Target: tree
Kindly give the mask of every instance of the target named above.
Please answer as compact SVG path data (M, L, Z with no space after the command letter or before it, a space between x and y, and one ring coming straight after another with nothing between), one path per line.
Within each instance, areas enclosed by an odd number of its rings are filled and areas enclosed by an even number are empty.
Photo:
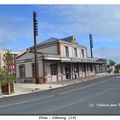
M115 73L119 73L120 69L120 64L117 64L115 67Z
M13 71L12 67L14 64L14 59L11 53L9 52L11 51L7 51L4 56L3 59L4 63L4 67L3 65L2 68L0 70L0 85L5 84L7 83L8 85L9 95L10 93L10 85L13 84L13 80L14 81L16 77L15 76L15 71Z

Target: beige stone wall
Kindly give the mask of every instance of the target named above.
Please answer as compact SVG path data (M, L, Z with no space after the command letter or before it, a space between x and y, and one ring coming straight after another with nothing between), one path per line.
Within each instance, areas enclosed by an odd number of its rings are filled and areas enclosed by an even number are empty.
M61 56L65 57L66 56L65 51L65 47L62 45L60 46L61 50L60 48L61 52Z
M17 78L21 77L19 75L19 64L16 64L16 78Z
M46 75L47 80L46 78L46 83L51 83L52 81L51 72L50 67L50 63L46 63L46 67L47 77Z
M16 64L16 69L17 73L16 71L16 77L19 78L20 78L19 73L20 73L19 68L20 65L25 65L25 73L26 77L25 75L26 78L31 77L32 77L32 62L27 62L29 63L22 63Z
M26 63L25 62L25 67L26 77L29 78L27 77L32 77L32 63L30 62Z
M70 46L66 44L61 44L60 48L61 52L61 56L66 57L65 46L68 46L69 53L69 57L75 57L74 47L75 48L74 46ZM82 49L84 49L84 55L86 59L87 55L86 53L87 53L85 48L76 47L77 49L77 58L82 58L81 48Z
M50 53L55 54L57 54L57 44L53 46L50 46L36 50L39 52L46 53L52 54Z
M39 77L43 77L43 62L44 61L40 60L39 59L38 64L39 76Z

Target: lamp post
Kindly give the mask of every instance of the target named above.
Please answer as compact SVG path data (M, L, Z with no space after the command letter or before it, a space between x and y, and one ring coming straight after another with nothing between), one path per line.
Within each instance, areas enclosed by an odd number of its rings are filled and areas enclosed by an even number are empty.
M38 35L38 27L37 18L37 14L34 10L33 13L33 30L34 34L33 32L34 36L34 50L35 64L35 80L36 84L39 84L39 79L38 72L38 68L37 55L37 50L36 39Z

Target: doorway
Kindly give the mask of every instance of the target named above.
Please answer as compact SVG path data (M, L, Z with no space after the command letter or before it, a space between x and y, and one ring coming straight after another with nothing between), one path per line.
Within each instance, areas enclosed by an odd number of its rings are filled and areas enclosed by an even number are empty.
M56 64L52 65L51 66L51 72L52 82L57 82L57 80L58 76L57 78L58 72L58 68Z
M70 79L70 65L66 65L65 68L66 79Z
M79 67L76 63L74 66L74 79L78 79L79 75L78 76L79 72Z

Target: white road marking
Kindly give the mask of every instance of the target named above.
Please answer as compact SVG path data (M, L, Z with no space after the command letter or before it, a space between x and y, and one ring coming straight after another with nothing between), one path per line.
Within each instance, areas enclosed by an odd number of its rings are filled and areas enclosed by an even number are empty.
M24 101L11 104L5 105L0 106L0 108L2 108L11 106L18 105L26 103L34 102L37 101L42 100L53 97L55 95L51 95L46 97L45 97L32 100Z
M63 92L62 91L59 95L69 94L67 93L69 93L78 91L83 89L97 85L105 82L108 82L108 80L103 80L105 81L102 81L88 85L83 87L72 90L67 91ZM112 80L111 78L110 80Z
M75 102L67 104L63 106L58 107L57 105L57 108L51 109L52 110L47 110L46 113L52 112L63 108L77 104L85 101L86 100L88 99L84 98L83 98Z
M113 90L113 88L109 88L111 89L108 89L105 91L99 93L98 92L96 96L99 96L104 94L112 90Z
M120 78L120 76L116 76L118 77L114 77L116 78Z

